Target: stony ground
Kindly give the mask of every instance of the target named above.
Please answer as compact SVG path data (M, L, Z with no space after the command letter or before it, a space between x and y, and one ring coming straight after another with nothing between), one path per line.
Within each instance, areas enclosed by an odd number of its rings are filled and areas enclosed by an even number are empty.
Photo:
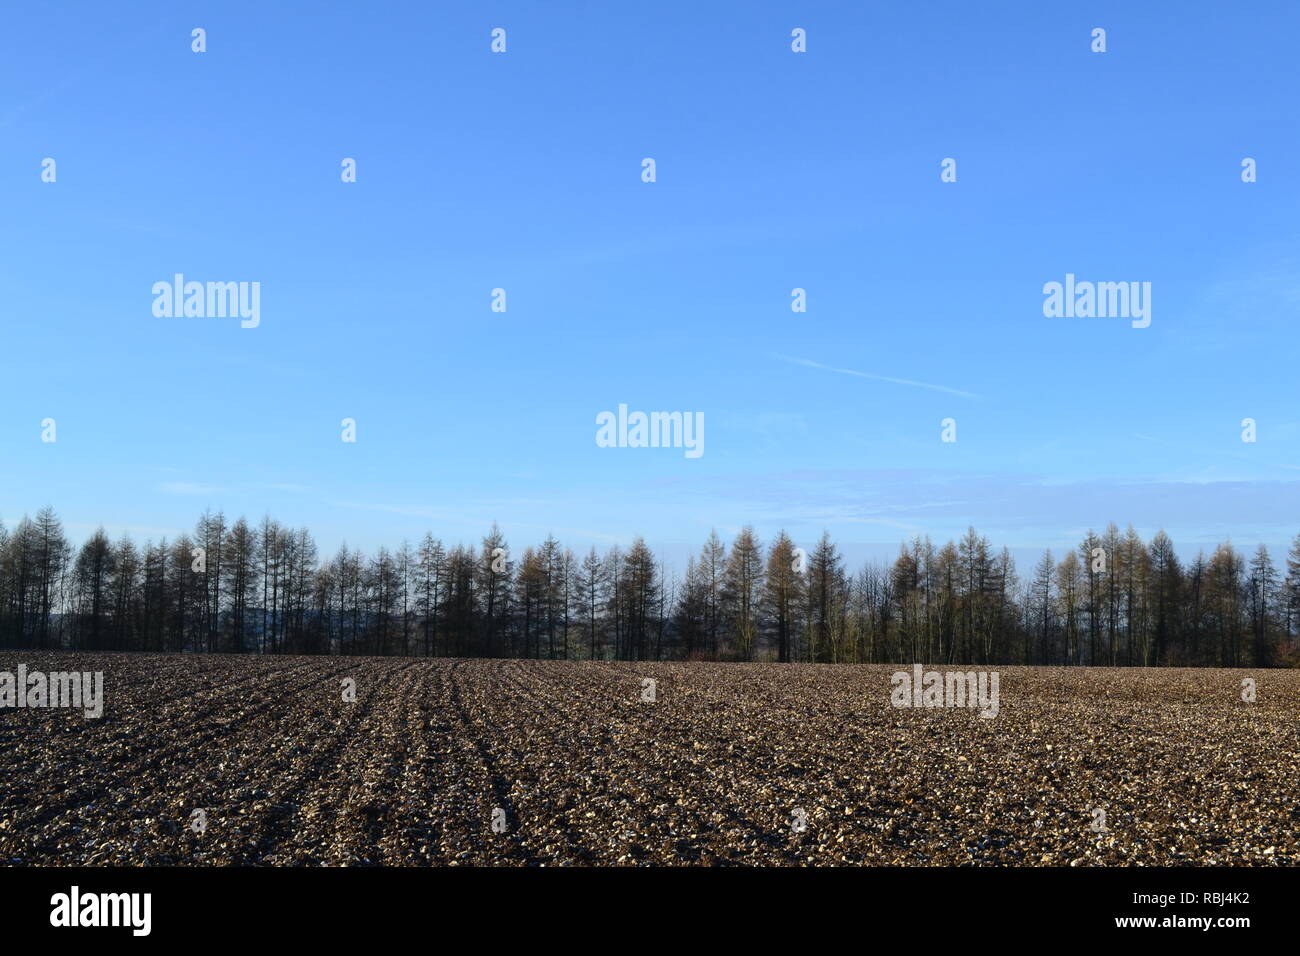
M852 864L947 865L1294 864L1300 861L1300 671L1000 668L1000 712L993 720L964 709L901 709L890 705L890 666L643 664L285 657L1 654L0 670L102 670L106 705L99 720L66 710L0 709L0 864L388 864ZM1241 700L1243 677L1257 680L1257 702ZM344 679L356 680L356 702L343 700ZM644 677L656 680L654 702L644 701Z

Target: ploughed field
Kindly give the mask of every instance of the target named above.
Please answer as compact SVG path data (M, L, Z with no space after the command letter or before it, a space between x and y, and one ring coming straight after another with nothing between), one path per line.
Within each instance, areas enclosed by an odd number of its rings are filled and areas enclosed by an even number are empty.
M1019 865L1292 864L1300 861L1300 671L999 668L999 708L992 720L966 708L891 706L891 674L911 667L691 663L647 664L424 659L53 654L0 651L0 671L103 671L103 717L66 709L0 709L0 864L356 865L773 864ZM1241 681L1256 680L1256 702L1242 701ZM356 680L354 703L342 699L346 678Z

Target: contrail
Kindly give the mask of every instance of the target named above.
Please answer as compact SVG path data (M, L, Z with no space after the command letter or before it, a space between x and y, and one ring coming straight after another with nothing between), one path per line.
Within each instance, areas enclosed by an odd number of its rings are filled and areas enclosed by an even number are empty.
M781 355L775 355L776 358L790 363L852 376L895 384L921 388L952 394L971 399L979 399L980 395L946 386L927 383L878 375L850 369L829 366L811 360Z

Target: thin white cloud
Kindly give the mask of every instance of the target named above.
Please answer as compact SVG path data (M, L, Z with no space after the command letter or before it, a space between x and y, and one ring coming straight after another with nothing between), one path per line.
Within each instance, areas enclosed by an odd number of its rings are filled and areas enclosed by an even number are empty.
M376 511L430 520L487 528L495 524L505 532L511 529L525 528L563 534L582 535L593 539L614 542L622 541L627 537L584 528L511 520L501 517L488 518L446 513L418 506L387 505L356 502L330 501L331 506L343 508ZM518 499L525 504L538 504L525 499ZM478 503L493 506L494 502L485 501ZM508 504L507 500L494 504ZM548 505L554 502L543 502Z
M1162 438L1139 433L1135 433L1132 437L1136 439L1155 443L1207 456L1230 457L1249 461L1260 466L1281 469L1289 471L1300 471L1300 466L1258 459L1255 455L1241 452L1199 447L1179 442L1170 441ZM1205 479L1208 480L1224 480L1221 476L1217 479Z
M158 485L156 489L159 493L175 495L196 495L203 496L224 493L225 489L218 486L195 482L178 481L174 482L165 482Z
M849 369L830 366L812 360L781 355L775 357L788 363L871 380L937 391L979 401L980 396L974 393L953 388L947 386L885 376Z
M109 537L132 536L137 538L176 537L186 533L185 529L132 524L93 523L69 521L64 526L67 531L80 533L86 539L97 530L102 529Z

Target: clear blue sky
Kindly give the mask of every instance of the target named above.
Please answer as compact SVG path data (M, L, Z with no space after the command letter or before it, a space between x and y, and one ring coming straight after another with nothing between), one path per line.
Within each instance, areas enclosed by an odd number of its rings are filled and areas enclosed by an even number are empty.
M1020 552L1074 545L1086 527L1131 522L1146 535L1163 525L1184 554L1222 538L1281 547L1300 529L1300 420L1296 369L1300 299L1300 107L1295 4L1041 3L174 3L6 5L0 35L0 515L8 524L50 502L78 539L98 524L143 538L189 529L204 507L310 526L327 554L343 540L369 549L433 530L449 541L478 539L495 518L516 548L554 533L579 550L644 535L679 565L714 526L725 538L749 520L765 540L783 526L804 544L827 527L851 556L891 553L915 532L953 538L969 524ZM634 409L704 411L706 453L595 447L595 415L622 402ZM178 272L193 280L261 282L261 320L154 318L151 285ZM1042 285L1069 274L1097 281L1151 281L1152 320L1044 318ZM807 289L808 313L790 312L791 288ZM340 442L341 418L357 419L358 443ZM358 160L358 183L340 182L342 158ZM942 158L958 160L958 182L940 183ZM792 28L807 29L808 53L790 52ZM206 28L208 52L191 53L191 28ZM489 51L492 28L507 29L507 53ZM507 313L489 311L492 288L507 289ZM1256 158L1259 182L1241 183L1240 162ZM1106 28L1108 52L1090 52L1090 31ZM641 182L641 158L656 158L658 182ZM1242 418L1258 420L1258 442L1240 441ZM939 442L944 417L957 419L957 443ZM44 417L57 419L57 443L39 441ZM57 183L40 181L42 158L57 160Z

